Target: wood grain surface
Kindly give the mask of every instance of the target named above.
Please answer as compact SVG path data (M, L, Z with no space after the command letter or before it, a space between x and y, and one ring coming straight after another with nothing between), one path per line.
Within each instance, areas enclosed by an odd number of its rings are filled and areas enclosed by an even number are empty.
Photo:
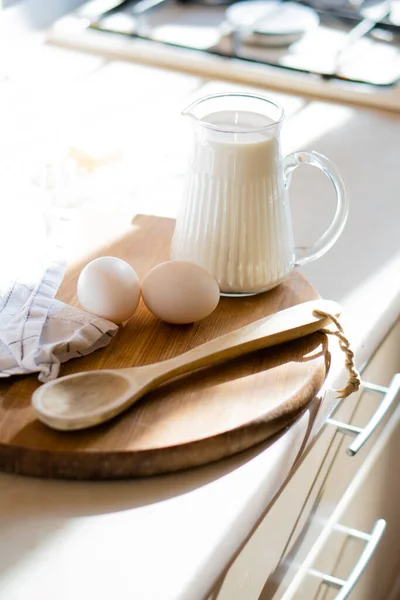
M12 378L0 382L0 470L35 476L77 479L108 479L150 475L193 467L231 455L261 442L293 422L320 390L327 373L329 356L325 334L315 333L305 338L256 352L221 365L197 371L166 384L147 395L128 411L108 423L86 431L58 432L50 429L36 419L30 403L32 393L39 384L36 375ZM180 326L163 323L150 314L141 302L137 311L106 348L63 365L61 375L87 370L145 365L173 357L202 343L277 311L318 297L317 293L296 270L282 284L270 292L249 298L222 298L217 309L210 317L196 324ZM174 224L174 220L140 215L133 220L131 231L70 269L59 291L58 298L77 306L76 281L82 267L94 256L114 255L129 261L142 278L155 264L168 259L170 242Z

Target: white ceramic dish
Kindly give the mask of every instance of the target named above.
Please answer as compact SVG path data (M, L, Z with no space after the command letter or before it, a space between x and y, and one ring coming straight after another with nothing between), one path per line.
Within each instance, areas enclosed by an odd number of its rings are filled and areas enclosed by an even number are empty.
M245 0L229 7L226 12L226 18L231 27L240 34L244 43L254 43L269 46L287 46L299 40L307 31L318 26L319 18L316 12L312 8L290 2L282 2L278 0Z

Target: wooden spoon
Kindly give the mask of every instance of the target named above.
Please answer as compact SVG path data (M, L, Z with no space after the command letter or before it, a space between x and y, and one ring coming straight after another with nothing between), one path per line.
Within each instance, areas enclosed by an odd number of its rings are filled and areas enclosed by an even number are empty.
M76 430L91 427L109 420L129 407L146 393L165 381L193 370L228 360L253 351L298 338L315 332L329 324L329 318L319 316L313 312L317 310L338 316L342 310L338 304L332 301L321 299L303 303L268 316L192 349L185 353L168 360L153 364L131 368L90 371L69 375L47 383L36 390L32 397L32 404L39 419L54 429L63 430Z

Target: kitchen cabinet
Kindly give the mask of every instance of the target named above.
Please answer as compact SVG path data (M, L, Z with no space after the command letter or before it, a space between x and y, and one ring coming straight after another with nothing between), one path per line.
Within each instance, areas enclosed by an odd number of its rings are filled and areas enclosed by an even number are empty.
M348 597L352 600L387 600L397 585L400 568L400 540L399 531L400 521L398 511L400 500L400 480L395 476L400 455L400 406L397 409L384 429L335 511L336 515L328 525L328 534L310 569L306 563L305 575L298 587L293 586L293 590L281 597L285 600L290 598L314 600L331 600ZM347 582L358 566L363 567L363 556L370 549L371 555L349 595L338 596L340 581ZM364 535L363 532L372 532L372 535ZM329 575L324 582L324 574Z
M352 600L387 600L391 593L395 593L396 587L400 598L399 582L400 568L400 538L399 533L400 479L398 475L400 452L400 413L398 412L390 430L386 432L385 447L367 478L360 488L343 517L343 523L359 530L369 531L377 518L383 518L386 522L386 529L381 541L359 581L352 596ZM344 540L334 573L337 577L347 577L349 566L354 564L355 554L359 550L358 544L349 538Z
M308 452L287 485L228 570L224 579L213 592L216 600L324 600L334 598L339 590L322 583L316 572L322 572L341 579L347 579L369 539L349 538L347 528L370 532L378 518L385 519L388 524L365 572L352 593L351 598L385 600L400 568L400 559L392 555L385 559L387 548L396 547L392 539L400 538L400 518L394 507L400 502L400 484L387 474L400 459L400 445L395 443L398 416L395 412L399 396L396 391L400 384L400 377L393 382L392 393L385 396L391 403L383 417L366 442L353 457L347 451L353 439L344 433L339 423L346 423L355 429L365 427L385 397L380 386L389 386L394 374L400 371L400 320L389 334L364 370L362 376L363 382L373 382L372 390L365 387L342 402L324 428L317 441ZM341 520L333 523L332 515ZM400 558L400 545L396 553ZM380 567L382 576L377 576ZM314 576L308 572L313 569Z

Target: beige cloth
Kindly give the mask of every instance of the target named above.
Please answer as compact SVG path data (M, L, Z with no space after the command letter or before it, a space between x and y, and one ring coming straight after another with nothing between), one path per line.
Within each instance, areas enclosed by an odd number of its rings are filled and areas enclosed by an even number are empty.
M55 378L59 375L60 364L74 358L86 355L108 344L119 328L114 323L62 303L54 298L64 275L65 263L61 260L55 260L42 269L35 269L28 275L15 280L0 281L0 377L5 377L39 371L39 380L44 382Z

